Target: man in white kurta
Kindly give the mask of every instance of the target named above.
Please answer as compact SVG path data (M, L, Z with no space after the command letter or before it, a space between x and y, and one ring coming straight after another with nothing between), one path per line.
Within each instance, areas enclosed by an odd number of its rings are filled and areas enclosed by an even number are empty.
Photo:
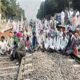
M9 48L7 43L4 39L4 41L0 41L0 54L4 54L5 52L9 50Z
M64 50L68 43L68 39L64 36L63 36L60 41L60 49L63 50Z

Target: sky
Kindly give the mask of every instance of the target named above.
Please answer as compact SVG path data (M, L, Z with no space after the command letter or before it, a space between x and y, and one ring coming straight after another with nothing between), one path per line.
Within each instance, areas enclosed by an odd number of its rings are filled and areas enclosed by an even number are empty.
M45 0L18 0L18 2L19 2L21 7L24 9L26 17L28 21L31 19L36 19L36 17L38 10L40 7L41 2Z

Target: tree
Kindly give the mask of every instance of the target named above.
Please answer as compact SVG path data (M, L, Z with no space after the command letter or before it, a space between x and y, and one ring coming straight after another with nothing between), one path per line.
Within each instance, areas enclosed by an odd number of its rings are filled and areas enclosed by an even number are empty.
M72 0L72 5L74 10L75 9L76 11L76 9L80 11L80 0Z
M39 10L38 11L37 18L38 18L42 19L45 15L45 10L44 6L45 8L45 4L46 3L42 2Z
M70 0L45 0L45 2L42 2L41 6L40 7L39 11L39 10L37 15L38 18L43 18L47 16L54 16L55 13L58 13L61 12L62 10L65 10L66 7L69 8L69 2ZM42 15L42 14L44 14ZM44 16L43 16L44 15Z
M2 17L8 19L8 18L15 19L20 19L22 14L24 17L25 18L24 10L19 6L19 3L16 3L16 0L1 0L1 8L0 12L2 13Z

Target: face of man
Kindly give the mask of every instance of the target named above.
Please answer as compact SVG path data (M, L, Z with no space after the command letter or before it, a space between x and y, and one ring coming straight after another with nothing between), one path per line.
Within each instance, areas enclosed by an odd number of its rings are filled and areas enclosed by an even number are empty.
M9 36L10 38L14 36L13 35L12 33L9 33Z
M1 41L4 41L5 39L5 37L1 37Z
M77 32L73 35L75 35L75 37L79 37L79 34Z

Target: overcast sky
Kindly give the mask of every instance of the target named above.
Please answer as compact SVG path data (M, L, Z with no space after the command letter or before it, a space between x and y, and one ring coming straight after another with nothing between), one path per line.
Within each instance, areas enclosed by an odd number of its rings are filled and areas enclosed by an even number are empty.
M35 19L36 17L36 15L42 1L45 1L43 0L18 0L18 2L19 2L21 7L25 10L25 14L28 20L32 19L30 18Z

